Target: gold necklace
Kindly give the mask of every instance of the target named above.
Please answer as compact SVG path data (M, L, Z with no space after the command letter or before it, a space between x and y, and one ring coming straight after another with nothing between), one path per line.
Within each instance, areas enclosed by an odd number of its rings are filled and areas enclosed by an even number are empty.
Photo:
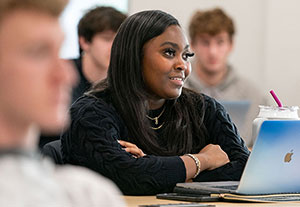
M162 111L157 117L153 117L153 118L147 115L146 116L148 119L153 120L155 121L155 125L158 125L158 120L161 116L165 110L165 106ZM161 126L163 125L159 126L159 129Z
M157 130L161 128L164 124L164 121L160 126L156 127L150 127L154 130Z

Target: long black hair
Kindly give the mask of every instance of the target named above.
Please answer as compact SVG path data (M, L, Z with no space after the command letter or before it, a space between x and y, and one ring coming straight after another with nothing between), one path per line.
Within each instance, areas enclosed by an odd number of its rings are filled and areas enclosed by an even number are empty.
M203 99L201 95L195 95L195 93L184 88L180 97L174 100L166 100L165 107L164 117L166 121L162 133L163 141L167 146L162 148L158 142L156 132L152 129L149 120L145 117L149 111L147 92L143 78L142 62L143 58L143 48L146 42L163 33L168 26L175 25L180 26L177 20L169 14L158 10L151 10L137 13L127 18L121 25L112 45L111 56L107 79L97 84L90 93L95 95L100 91L109 90L112 96L112 100L117 110L126 124L129 132L129 140L141 148L145 153L159 155L181 155L187 153L198 153L201 148L205 145L206 130L203 124ZM194 106L196 101L198 104L200 108Z

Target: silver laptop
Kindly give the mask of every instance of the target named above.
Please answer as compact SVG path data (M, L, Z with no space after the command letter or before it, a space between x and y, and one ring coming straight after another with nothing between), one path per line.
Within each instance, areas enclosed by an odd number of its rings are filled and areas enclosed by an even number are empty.
M300 120L295 120L291 121L285 120L269 120L262 123L258 136L254 145L253 150L248 160L240 181L241 182L233 182L229 181L219 182L205 182L183 183L178 183L173 191L177 192L181 190L186 193L190 191L201 194L222 193L235 193L249 195L288 193L300 193Z
M230 116L231 119L240 131L241 130L245 127L245 124L246 118L248 114L250 106L250 101L245 100L242 100L238 101L219 101L224 107Z

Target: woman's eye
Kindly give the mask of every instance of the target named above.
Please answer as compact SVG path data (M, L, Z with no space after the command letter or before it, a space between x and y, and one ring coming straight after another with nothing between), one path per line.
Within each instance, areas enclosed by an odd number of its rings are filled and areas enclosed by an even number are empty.
M194 56L194 53L188 52L183 54L183 59L185 60L189 60L187 59Z
M166 49L164 52L164 54L168 56L173 57L175 56L175 50L171 49Z

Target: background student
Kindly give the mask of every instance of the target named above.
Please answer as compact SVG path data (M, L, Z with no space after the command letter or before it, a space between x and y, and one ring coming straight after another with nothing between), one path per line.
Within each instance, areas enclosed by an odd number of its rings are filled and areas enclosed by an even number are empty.
M239 130L248 147L252 147L254 141L251 135L252 126L252 122L257 116L259 109L258 105L267 105L267 102L258 89L248 80L244 77L239 75L234 67L229 63L228 58L232 51L234 44L234 39L235 29L233 21L224 11L219 8L209 10L197 11L192 17L189 26L189 32L192 49L195 53L195 57L192 64L193 72L185 84L185 86L198 92L206 94L220 101L249 101L251 105L244 125L245 127Z
M71 98L70 92L76 81L76 74L71 66L59 58L59 52L63 38L63 34L59 24L58 17L68 1L62 0L0 0L0 132L0 206L62 206L66 207L85 206L124 206L118 190L110 181L84 168L68 166L56 168L53 163L48 160L42 160L37 151L36 146L40 131L56 133L69 123L69 116L67 112Z
M72 59L79 75L79 81L73 90L72 95L72 103L81 96L96 82L106 78L110 58L111 46L116 33L120 25L126 17L126 15L111 7L99 6L91 9L80 19L77 30L78 31L80 56L76 59ZM60 139L60 134L44 134L40 139L39 145L41 149L46 144L52 141ZM48 145L43 149L42 153L49 155L52 150L54 150L53 147Z
M190 73L190 65L189 58L194 55L190 50L188 41L176 19L163 11L151 10L137 13L127 18L120 27L113 43L110 63L107 78L98 84L86 95L80 98L72 105L71 112L72 121L71 126L62 137L63 159L67 163L85 166L94 170L113 180L125 194L138 195L153 194L161 192L171 192L176 183L194 180L198 181L221 180L239 180L248 157L249 153L238 133L223 107L212 98L183 88L183 84Z
M80 79L79 83L73 91L73 102L82 95L86 91L90 88L92 84L98 81L102 80L106 78L110 59L111 48L114 38L119 27L126 17L126 15L120 12L114 8L110 7L99 6L92 9L87 12L80 20L78 26L79 49L80 54L79 58L73 60L75 64L79 74Z

